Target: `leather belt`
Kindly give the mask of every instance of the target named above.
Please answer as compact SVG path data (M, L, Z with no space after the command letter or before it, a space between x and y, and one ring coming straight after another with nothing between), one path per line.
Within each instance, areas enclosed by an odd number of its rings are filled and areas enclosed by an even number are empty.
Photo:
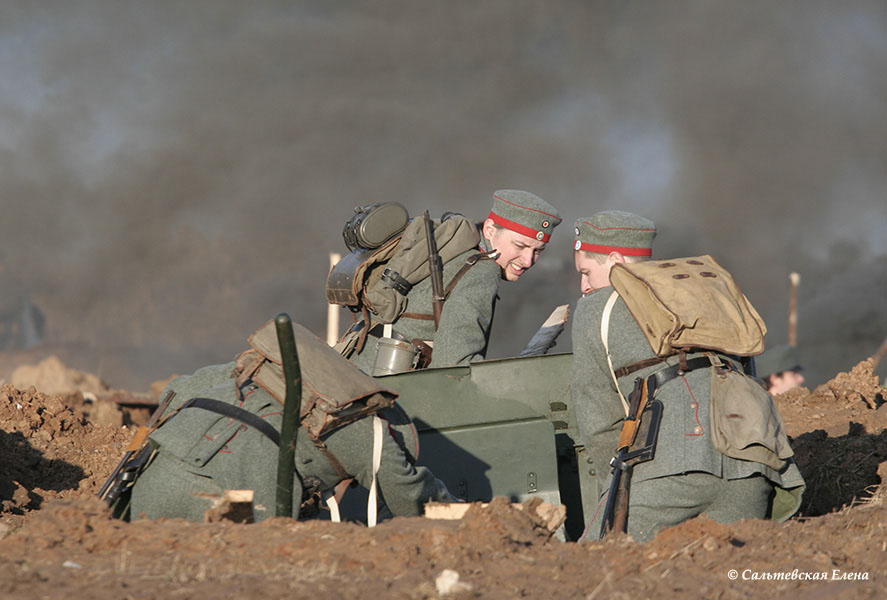
M653 378L656 382L656 389L660 388L666 383L686 373L697 369L715 366L707 356L694 358L686 361L684 369L682 369L680 364L671 366L660 370L648 376L648 379ZM721 359L721 361L724 367L735 370L737 368L731 362Z

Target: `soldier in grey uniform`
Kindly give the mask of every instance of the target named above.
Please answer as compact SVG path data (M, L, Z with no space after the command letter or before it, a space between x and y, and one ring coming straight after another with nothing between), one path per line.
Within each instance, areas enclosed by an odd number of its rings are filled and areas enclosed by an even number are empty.
M774 395L781 394L802 385L805 380L802 367L799 361L796 349L788 344L770 348L755 359L756 371L756 376L763 381L767 390Z
M706 364L665 382L655 396L664 405L654 460L635 465L631 482L627 526L629 534L639 541L650 540L658 531L703 513L722 523L747 518L786 519L798 509L804 479L791 460L780 472L764 464L727 457L713 447L709 422L709 404L712 368ZM574 362L572 372L572 395L579 429L599 484L600 502L596 514L587 516L589 522L584 539L598 539L611 472L609 461L615 454L625 413L617 392L601 337L603 311L611 293L609 271L616 263L648 260L652 255L652 243L657 230L650 220L622 211L606 211L576 222L574 258L583 297L577 304L573 325ZM607 334L612 366L625 399L630 395L635 377L645 377L678 363L677 355L649 365L655 354L621 296L610 312ZM687 353L688 361L703 354Z
M499 287L500 280L517 281L536 261L550 239L553 230L562 220L556 210L541 198L529 192L516 190L498 190L494 195L492 210L481 226L481 245L452 259L443 266L443 282L446 287L469 258L480 252L489 253L490 260L480 260L459 279L445 302L437 332L434 327L430 277L416 284L408 293L406 313L392 324L394 332L409 341L416 339L425 341L433 347L430 366L441 367L467 364L473 360L483 359L486 353ZM363 349L349 357L363 372L372 373L376 357L378 340L382 335L382 324L371 327Z
M283 408L279 400L253 380L242 378L241 358L236 362L205 367L192 375L175 378L163 392L176 391L175 404L168 409L169 418L149 438L155 452L148 466L142 471L132 489L131 518L178 517L200 522L210 505L209 497L233 489L253 489L256 521L275 515L278 446L257 428L235 419L196 406L173 411L193 397L209 398L242 409L280 431ZM379 498L394 516L421 516L426 501L458 502L427 468L413 465L419 447L413 426L397 404L378 413L379 422L370 414L315 439L301 426L296 440L293 518L300 517L300 502L330 491L341 481L351 478L370 489L374 477L373 450L378 435L381 439L381 459L375 474ZM393 395L301 327L294 326L303 380L303 405L316 404L329 397L370 398L378 394L390 399Z

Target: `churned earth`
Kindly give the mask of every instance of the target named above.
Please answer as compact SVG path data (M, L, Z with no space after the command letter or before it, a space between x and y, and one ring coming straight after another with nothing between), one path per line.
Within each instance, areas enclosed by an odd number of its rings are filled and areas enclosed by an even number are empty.
M552 538L530 502L520 510L503 499L472 507L461 520L444 521L421 518L395 518L371 529L355 523L300 522L279 518L256 524L218 522L194 524L174 519L128 523L112 520L96 493L121 456L142 413L119 410L110 397L128 392L106 388L47 394L34 387L2 385L0 395L0 598L87 598L106 599L270 597L309 598L693 598L881 598L887 583L887 450L887 390L879 385L868 360L812 391L801 389L776 397L808 487L801 514L782 524L752 520L724 526L701 517L664 531L648 544L640 544L623 535L592 543L563 543Z

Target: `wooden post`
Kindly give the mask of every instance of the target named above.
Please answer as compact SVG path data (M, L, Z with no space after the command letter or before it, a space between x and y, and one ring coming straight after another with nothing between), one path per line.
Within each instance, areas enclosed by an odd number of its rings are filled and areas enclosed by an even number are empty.
M281 313L274 319L285 381L286 391L280 435L278 462L276 501L276 516L294 517L294 513L294 507L293 489L295 474L295 447L300 418L302 383L301 372L291 319L287 313ZM298 518L298 510L295 514Z
M329 303L328 308L327 337L327 344L332 347L338 342L339 336L339 305ZM330 261L330 271L341 259L340 253L330 253L329 257Z
M789 275L790 287L789 312L788 319L788 344L793 347L797 347L797 289L800 282L800 274L793 272Z

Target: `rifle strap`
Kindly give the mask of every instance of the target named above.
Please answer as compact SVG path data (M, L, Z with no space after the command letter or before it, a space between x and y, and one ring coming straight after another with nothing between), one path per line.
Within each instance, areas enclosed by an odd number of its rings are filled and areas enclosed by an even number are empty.
M607 361L616 391L622 403L625 414L628 416L629 412L629 406L620 389L617 377L613 368L611 356L608 344L608 329L610 317L615 303L619 297L618 293L614 290L611 294L606 303L601 318L600 335L603 346L605 350Z
M481 260L495 259L498 255L497 249L489 252L479 252L469 257L460 269L454 276L444 290L444 299L447 299L460 279L464 276L467 271Z

